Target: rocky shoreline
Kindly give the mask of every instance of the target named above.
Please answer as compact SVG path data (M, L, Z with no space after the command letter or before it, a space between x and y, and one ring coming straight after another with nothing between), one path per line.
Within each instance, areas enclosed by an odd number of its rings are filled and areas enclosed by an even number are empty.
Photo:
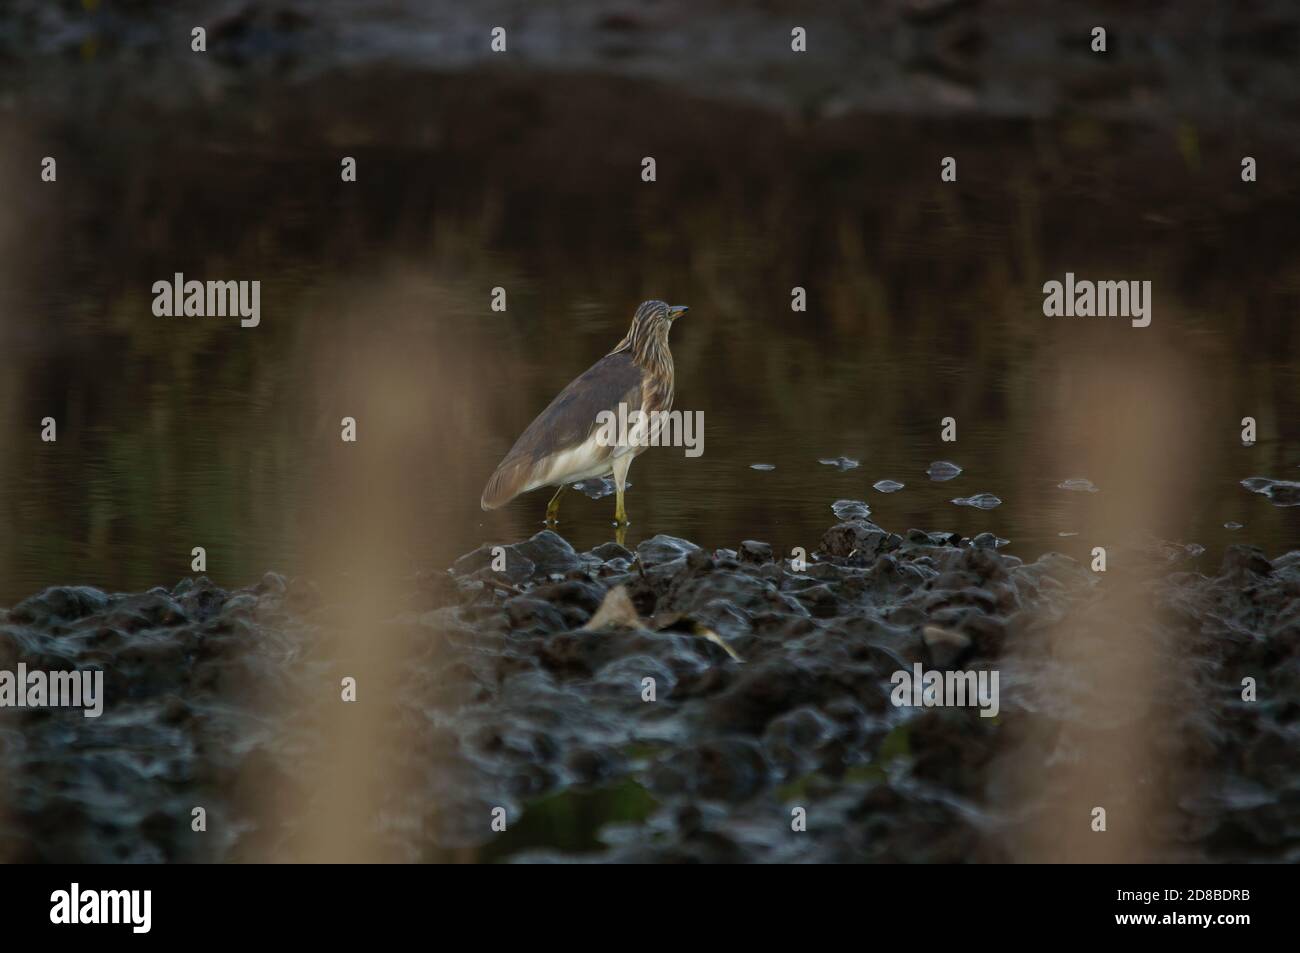
M756 540L718 551L659 535L629 550L613 542L579 553L551 530L507 547L483 546L444 570L410 578L408 600L353 641L339 638L350 623L312 583L269 574L256 586L228 591L202 577L142 593L112 595L86 587L52 587L0 614L0 669L105 670L104 716L57 709L0 709L0 857L21 861L240 861L298 856L333 792L318 783L338 744L332 712L370 707L380 728L365 740L385 785L353 820L378 859L561 861L987 861L1075 858L1026 851L1074 793L1054 766L1084 757L1090 744L1145 732L1150 742L1087 795L1106 803L1117 842L1143 817L1144 858L1187 861L1300 860L1300 768L1295 758L1300 706L1300 549L1270 560L1257 548L1233 545L1210 576L1185 568L1195 549L1152 541L1116 557L1105 575L1058 553L1028 563L998 550L996 537L888 530L855 518L832 526L802 567ZM999 671L1002 691L996 718L974 707L896 707L890 678L919 664L925 670ZM1088 701L1114 672L1145 672L1137 700L1101 710ZM358 702L340 701L339 679L353 675L359 684ZM376 652L390 653L391 671L368 668ZM191 829L194 806L205 808L206 831ZM1256 680L1258 700L1242 700L1244 678Z

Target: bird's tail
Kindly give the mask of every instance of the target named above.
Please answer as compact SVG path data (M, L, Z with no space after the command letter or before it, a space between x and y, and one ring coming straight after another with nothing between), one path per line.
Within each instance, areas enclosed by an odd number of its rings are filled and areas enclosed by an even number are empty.
M481 498L481 506L483 510L493 510L505 505L521 493L527 486L532 476L533 467L525 461L507 459L501 463L487 482Z

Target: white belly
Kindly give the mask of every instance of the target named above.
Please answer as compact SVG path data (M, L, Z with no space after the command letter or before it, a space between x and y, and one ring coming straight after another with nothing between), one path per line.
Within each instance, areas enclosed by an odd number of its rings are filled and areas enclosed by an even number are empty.
M544 469L539 468L539 474L520 492L526 492L544 486L553 486L611 475L616 460L629 454L635 455L644 450L644 446L619 446L612 448L598 444L597 434L593 434L587 441L580 445L552 456Z

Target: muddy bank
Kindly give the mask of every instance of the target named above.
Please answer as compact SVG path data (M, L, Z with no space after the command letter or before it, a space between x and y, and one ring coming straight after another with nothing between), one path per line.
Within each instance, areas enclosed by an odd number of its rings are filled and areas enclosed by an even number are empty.
M0 848L11 861L232 861L302 856L320 817L338 817L337 791L318 782L337 749L338 713L369 710L379 728L368 738L383 792L342 820L380 860L986 861L1025 858L1067 792L1054 789L1054 765L1079 755L1091 735L1146 730L1152 741L1129 762L1099 773L1084 799L1108 807L1108 837L1154 859L1295 861L1300 855L1300 774L1294 757L1300 685L1300 550L1271 560L1255 548L1235 545L1208 575L1190 569L1196 549L1153 541L1113 555L1105 575L1058 553L1027 563L997 550L995 538L912 531L896 535L859 518L830 527L802 570L757 541L713 551L661 535L628 550L613 542L579 553L549 530L495 552L485 545L446 570L411 577L408 602L363 631L311 583L268 574L257 586L228 592L204 577L134 595L55 587L22 602L0 616L0 669L104 669L107 699L100 719L69 710L0 709ZM1131 628L1133 645L1156 659L1148 690L1114 717L1078 723L1099 670L1089 663L1089 636L1114 626ZM999 672L997 717L982 717L978 707L898 707L890 701L894 672L922 669ZM1145 796L1144 847L1130 805ZM357 678L357 702L341 700L342 678ZM1242 701L1242 678L1257 680L1258 700ZM193 807L205 807L207 831L192 831ZM371 664L381 650L401 662L387 669ZM1134 596L1151 609L1134 623ZM799 807L807 830L791 830ZM1069 625L1070 641L1047 637Z

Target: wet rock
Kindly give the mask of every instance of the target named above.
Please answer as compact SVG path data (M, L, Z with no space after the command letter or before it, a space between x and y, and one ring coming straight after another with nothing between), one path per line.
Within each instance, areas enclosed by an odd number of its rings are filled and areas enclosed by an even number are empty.
M768 659L746 666L723 693L709 702L709 723L718 729L754 734L762 731L771 719L798 705L815 703L819 695L815 677L803 667L777 659Z
M201 576L196 579L187 579L183 592L179 585L175 591L174 596L187 617L198 622L205 622L217 615L225 604L228 593L205 576ZM293 607L300 610L306 609L312 603L305 597L309 594L304 591L305 582L300 582L295 586L291 585L287 593L293 600ZM319 593L315 597L319 601Z
M962 468L958 465L949 461L937 461L931 463L926 472L930 479L937 482L949 481L962 473Z
M940 708L922 709L909 732L908 743L909 753L913 756L912 771L917 777L957 792L971 792L971 779L981 776L993 753L994 729L989 719L980 718L975 708Z
M603 499L616 493L617 485L611 477L601 477L578 482L570 485L576 490L593 500ZM625 490L632 486L632 482L628 480L624 483Z
M50 587L42 592L18 603L10 612L10 618L21 623L38 623L43 624L56 621L75 621L102 609L109 604L109 597L103 591L87 586Z
M834 458L827 458L819 459L819 464L835 467L841 471L845 471L856 468L860 465L859 461L842 456Z
M974 573L981 579L987 581L1002 580L1012 568L1019 564L1017 560L999 553L995 550L981 547L962 550L956 559L956 567Z
M812 706L803 706L773 720L764 732L763 747L769 759L783 768L787 776L802 773L818 762L818 755L822 748L836 736L837 732L836 724Z
M730 801L744 800L754 795L766 780L767 768L760 749L754 742L740 739L718 739L677 753L658 766L652 776L652 787L658 792L668 793L689 792L707 798Z
M591 550L591 554L601 561L605 562L615 559L624 559L631 560L635 554L624 546L614 541L609 541L598 546Z
M607 597L606 590L601 585L583 580L568 579L563 581L543 584L533 587L528 593L532 598L542 600L562 610L568 618L575 618L584 622L598 610Z
M637 556L640 563L648 568L660 565L686 556L700 548L693 543L676 537L661 534L642 542L637 548Z
M838 524L827 531L819 542L819 551L831 556L840 557L848 557L853 554L859 554L868 561L897 547L899 543L898 537L888 533L876 525L864 521L857 520Z
M714 551L710 562L710 567L731 570L738 569L740 565L737 552L734 550L725 548Z
M1146 710L1157 758L1188 768L1187 792L1153 817L1153 837L1190 859L1277 860L1300 833L1300 804L1284 795L1294 783L1292 723L1300 717L1300 550L1269 560L1255 547L1229 547L1216 576L1178 570L1165 555L1187 556L1185 546L1153 541L1141 572L1103 576L1059 553L1026 564L999 552L997 536L914 531L905 540L865 520L848 520L826 531L819 556L799 571L761 542L713 551L660 535L630 551L612 542L579 554L547 532L506 548L529 571L509 583L485 565L483 550L464 556L454 571L413 576L409 600L357 635L357 619L336 616L330 591L267 576L250 588L225 591L201 576L162 590L51 606L35 597L0 624L0 669L17 657L49 667L99 666L105 670L109 704L98 722L69 712L23 712L21 745L6 745L8 811L0 816L0 838L27 859L169 861L265 859L295 840L294 818L319 797L317 766L337 756L336 701L342 674L359 674L362 693L390 728L371 754L378 777L395 779L380 808L393 823L382 848L404 860L442 858L458 848L495 844L482 821L494 805L506 805L513 823L571 809L580 791L594 796L579 856L589 860L1008 860L1004 833L988 838L1004 811L992 766L1028 713L1052 741L1032 750L1034 763L1079 756L1071 745L1081 733L1129 730L1132 721L1080 724L1077 694L1097 682L1076 669L1093 651L1096 633L1134 625L1131 598L1152 600L1139 634L1158 664ZM898 709L890 699L890 675L919 663L933 670L1000 670L1003 706L996 725L973 709ZM182 820L199 792L221 827L260 834L192 841ZM397 654L399 675L379 694L366 665L376 643ZM786 804L816 805L817 823L792 840ZM541 826L545 857L568 857L563 826ZM610 813L649 788L663 800L615 821ZM1266 703L1240 700L1246 675L1268 688ZM1019 806L1030 815L1069 793L1052 789ZM499 859L535 860L538 849L506 845ZM1073 626L1064 645L1045 636L1062 625ZM1227 780L1203 791L1195 782L1208 776Z
M687 553L685 563L687 571L696 574L707 572L715 568L716 564L715 556L702 549L698 549ZM732 555L729 550L725 552L722 558L736 565L728 565L728 568L736 568L740 560Z
M952 533L933 533L914 528L906 531L905 538L908 543L924 546L954 546L960 543L960 536Z
M571 628L570 620L561 609L541 599L530 596L519 596L506 601L505 606L510 626L515 629L525 629L546 632L553 632Z
M1300 482L1287 481L1261 477L1253 477L1241 481L1241 485L1252 492L1263 495L1275 505L1284 507L1300 505Z
M809 614L814 617L828 619L841 614L841 600L829 584L819 584L802 589L794 596L800 604L805 607Z
M990 493L980 493L968 497L956 498L950 501L958 506L966 506L986 510L995 508L1003 502L1000 498Z
M597 640L583 633L568 632L553 636L545 641L537 650L538 658L543 667L561 676L590 676L598 667L608 649L597 644Z
M564 538L551 530L543 530L527 541L516 545L513 550L535 564L534 575L547 576L553 574L562 574L581 567L581 562L573 548Z
M1220 573L1224 575L1239 573L1251 573L1259 575L1267 575L1273 571L1273 566L1265 557L1263 552L1259 547L1238 544L1226 547Z
M109 624L125 632L136 632L147 629L177 625L188 621L187 614L181 604L163 589L136 595L121 596L113 601L107 620ZM246 597L248 604L256 606L256 599L250 595Z
M724 605L743 613L785 608L790 606L771 583L748 573L736 572L732 573L712 573L703 575L684 577L675 582L659 601L657 616L661 618L664 613L691 615L703 612L715 605Z
M647 686L644 680L648 678L653 680L654 701L671 697L677 678L670 666L662 660L648 655L634 655L616 659L600 668L594 679L594 685L601 694L630 706L644 708L648 702L644 696Z
M841 499L832 504L832 511L836 517L842 521L849 521L854 520L865 521L870 517L870 507L864 501Z
M983 549L996 549L1007 544L1010 541L1001 538L991 533L985 532L977 535L971 540L971 544L974 548Z

